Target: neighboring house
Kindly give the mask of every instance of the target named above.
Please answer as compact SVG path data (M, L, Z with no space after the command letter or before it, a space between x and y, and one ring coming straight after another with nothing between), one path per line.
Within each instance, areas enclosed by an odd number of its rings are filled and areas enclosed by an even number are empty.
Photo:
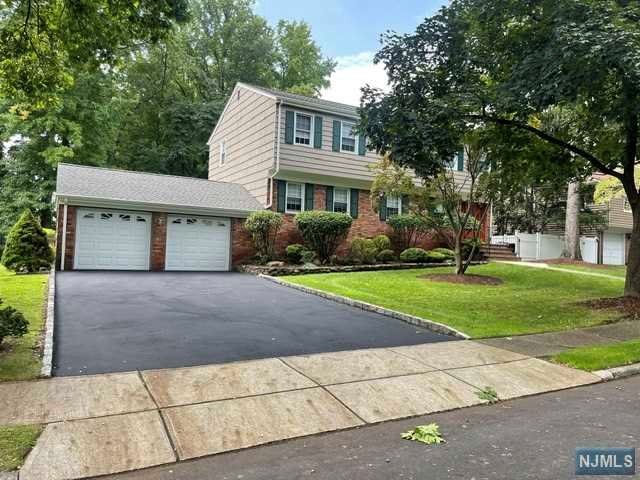
M343 254L352 238L390 232L385 219L408 210L407 200L391 197L379 198L375 210L368 191L374 176L368 166L381 159L366 148L366 139L354 132L359 117L356 107L238 83L209 139L209 180L60 164L55 195L58 227L57 269L194 270L228 270L254 255L249 236L243 227L244 220L253 210L270 209L284 213L285 221L277 240L278 254L290 243L301 242L293 220L295 214L307 210L323 210L348 213L354 218L349 237L341 247ZM465 180L463 155L458 155L452 166L456 180ZM429 249L436 243L427 237L421 246Z

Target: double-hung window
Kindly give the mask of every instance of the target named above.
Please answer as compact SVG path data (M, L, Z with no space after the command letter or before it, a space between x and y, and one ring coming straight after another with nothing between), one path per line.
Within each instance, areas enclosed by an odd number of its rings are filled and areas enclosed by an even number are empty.
M394 215L400 215L401 213L402 205L401 198L397 196L387 196L386 199L386 206L387 218Z
M296 113L295 116L294 134L295 139L294 143L300 145L305 145L310 146L312 143L312 116L300 113Z
M345 188L335 188L333 195L333 212L347 213L349 212L350 190Z
M355 123L342 121L341 124L341 151L346 152L356 152L356 149L358 137L355 132Z
M299 183L295 183L287 182L286 187L286 211L290 213L297 213L303 211L304 207L304 185Z

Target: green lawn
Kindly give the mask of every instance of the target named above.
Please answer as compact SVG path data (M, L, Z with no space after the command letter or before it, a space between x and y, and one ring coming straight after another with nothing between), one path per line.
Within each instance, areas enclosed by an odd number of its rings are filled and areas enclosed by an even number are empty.
M626 266L604 265L593 266L576 264L552 264L551 266L555 268L559 268L569 270L603 274L615 276L624 279L626 275Z
M322 274L286 277L286 281L338 294L446 324L476 338L514 335L562 330L595 325L615 319L619 314L609 311L597 311L575 304L581 301L595 298L620 296L623 292L623 283L617 280L513 265L493 263L470 268L469 273L488 275L501 278L505 283L498 286L463 285L428 281L417 277L427 274L451 272L449 268Z
M0 471L9 471L14 470L23 464L24 459L28 453L34 446L43 428L38 425L29 425L27 426L22 426L0 427Z
M40 375L41 361L34 349L37 343L43 323L43 307L45 290L47 278L47 274L21 275L15 275L0 265L0 296L5 304L12 306L23 313L29 322L29 332L24 337L17 339L9 338L4 340L0 350L0 381L32 379Z
M571 367L591 371L599 370L636 363L640 362L640 339L637 339L628 341L606 345L602 345L590 347L583 347L569 350L553 357L553 360Z

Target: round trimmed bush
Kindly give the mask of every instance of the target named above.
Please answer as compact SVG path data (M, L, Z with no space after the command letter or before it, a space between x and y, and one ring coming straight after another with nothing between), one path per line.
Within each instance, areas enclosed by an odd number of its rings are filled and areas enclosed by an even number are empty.
M429 257L427 251L421 248L413 247L404 250L400 255L400 261L407 263L425 263L429 261Z
M25 210L9 232L1 259L1 263L9 269L18 272L37 272L44 269L49 269L53 260L53 252L48 242L46 234L39 223L30 210Z
M316 253L312 251L306 249L302 252L301 257L301 263L305 264L313 262L316 256Z
M389 263L395 261L396 259L395 253L390 249L386 249L379 252L376 257L379 262L385 263Z
M452 249L444 248L440 247L442 248L437 248L430 251L432 252L439 253L444 255L447 259L451 259L455 258L455 253Z
M372 239L378 252L380 252L384 250L390 250L391 248L391 241L387 235L381 234L379 235L378 235Z
M443 262L449 258L445 255L445 254L433 251L429 251L431 252L427 252L428 263L429 262L435 263L439 263Z
M28 330L28 322L24 317L22 313L11 307L2 305L2 301L0 298L0 345L5 337L20 337L26 334Z
M352 217L345 213L339 213L324 211L306 211L296 215L295 220L299 231L307 247L316 253L321 263L324 264L328 262L334 254L340 244L345 238L348 233L352 223Z
M299 244L292 244L287 246L285 251L286 255L287 261L292 264L298 264L302 262L302 256L307 250L303 245Z
M378 250L376 247L374 240L365 238L356 238L351 242L350 251L350 256L354 263L365 264L370 264L375 263Z

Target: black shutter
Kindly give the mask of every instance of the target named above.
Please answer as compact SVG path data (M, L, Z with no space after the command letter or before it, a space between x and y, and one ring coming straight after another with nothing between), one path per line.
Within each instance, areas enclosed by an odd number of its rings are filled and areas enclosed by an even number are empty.
M402 214L406 214L409 213L409 209L410 199L408 195L403 195L402 198L402 205L401 212Z
M333 121L332 144L332 150L336 152L340 152L341 134L341 122L336 120Z
M287 110L285 114L285 144L294 144L294 117L295 113L293 111Z
M464 169L464 151L463 149L457 153L457 170L459 171L463 171Z
M358 218L358 210L359 190L357 189L351 189L350 192L350 214L353 219Z
M305 211L314 209L314 184L307 183L306 185L305 183L305 202L304 209Z
M315 116L314 123L314 148L318 149L322 149L322 141L323 121L323 117L319 116Z
M334 188L333 186L327 186L326 189L326 201L325 210L328 211L333 211Z
M386 201L386 197L384 195L380 197L379 202L379 219L382 221L386 221L387 215Z
M366 155L366 138L363 134L358 137L358 154L362 156Z
M286 209L286 182L282 180L277 180L277 203L276 208L278 212L284 213Z

